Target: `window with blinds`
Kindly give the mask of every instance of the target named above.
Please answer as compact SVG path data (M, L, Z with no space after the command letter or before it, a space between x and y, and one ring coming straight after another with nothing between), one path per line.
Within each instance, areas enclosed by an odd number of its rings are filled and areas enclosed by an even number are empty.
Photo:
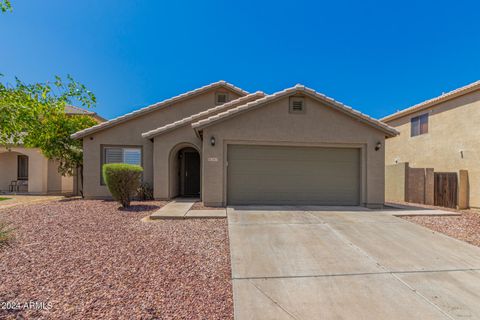
M133 148L111 147L107 147L103 150L105 150L104 163L125 163L130 164L141 165L141 148Z
M103 152L103 161L101 165L111 163L122 163L138 165L142 166L142 149L133 147L104 147ZM103 177L101 177L101 184L104 185Z

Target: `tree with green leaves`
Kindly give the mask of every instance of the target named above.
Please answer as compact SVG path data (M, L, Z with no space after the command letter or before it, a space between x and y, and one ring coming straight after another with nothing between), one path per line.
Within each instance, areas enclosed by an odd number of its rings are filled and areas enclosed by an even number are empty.
M83 175L83 157L81 141L71 139L70 135L78 131L96 125L96 120L87 115L68 115L65 111L66 105L79 103L82 107L89 108L95 106L96 100L95 95L82 84L74 80L71 76L67 76L66 81L57 76L53 82L27 84L16 78L13 85L2 81L4 76L0 73L0 145L7 148L20 145L31 148L39 148L46 157L58 161L59 165L58 170L63 176L76 174L77 170ZM12 11L11 0L0 0L0 12ZM81 175L81 180L83 185L83 179Z
M78 167L82 173L83 163L83 158L81 141L71 139L70 135L78 131L93 126L98 122L89 115L69 115L65 113L66 106L72 104L78 104L85 108L92 108L96 102L95 95L82 84L76 81L69 75L65 81L58 77L52 82L27 84L16 78L15 85L0 81L0 145L7 148L20 145L31 148L39 148L46 157L59 162L59 171L63 176L75 174Z
M11 2L8 0L0 0L0 11L3 12L12 11L12 9Z

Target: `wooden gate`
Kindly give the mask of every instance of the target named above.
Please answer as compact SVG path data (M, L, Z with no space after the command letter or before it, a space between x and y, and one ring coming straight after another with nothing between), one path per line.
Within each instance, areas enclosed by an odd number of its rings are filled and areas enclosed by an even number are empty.
M435 206L439 206L452 208L456 208L457 204L457 194L458 182L457 173L445 172L447 173L440 173L434 172L434 202Z

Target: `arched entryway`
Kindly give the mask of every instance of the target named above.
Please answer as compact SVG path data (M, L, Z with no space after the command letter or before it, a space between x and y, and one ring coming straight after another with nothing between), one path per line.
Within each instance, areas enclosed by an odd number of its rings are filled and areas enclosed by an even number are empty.
M174 152L172 159L172 173L173 177L172 186L173 192L172 197L178 196L185 197L200 197L201 174L200 163L200 154L196 148L187 145L179 148L178 151Z

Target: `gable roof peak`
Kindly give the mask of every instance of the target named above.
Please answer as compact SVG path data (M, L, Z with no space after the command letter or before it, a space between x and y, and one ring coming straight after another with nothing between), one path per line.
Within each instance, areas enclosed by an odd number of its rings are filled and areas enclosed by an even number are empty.
M173 104L193 97L220 86L227 88L241 96L245 96L250 93L223 80L212 83L167 99L137 110L107 121L89 128L79 131L71 135L71 139L80 139L86 136L114 126L127 121L162 108L167 107Z
M384 132L390 137L396 136L400 133L395 129L380 121L358 111L334 99L305 86L301 85L296 85L296 86L282 90L272 94L220 113L214 116L192 123L192 125L198 136L200 131L204 128L213 124L235 116L236 115L258 107L265 104L287 96L289 96L300 90L311 97L328 104L335 109L344 113Z
M299 83L295 85L294 88L298 90L305 90L306 86L305 88L305 85L303 85Z

